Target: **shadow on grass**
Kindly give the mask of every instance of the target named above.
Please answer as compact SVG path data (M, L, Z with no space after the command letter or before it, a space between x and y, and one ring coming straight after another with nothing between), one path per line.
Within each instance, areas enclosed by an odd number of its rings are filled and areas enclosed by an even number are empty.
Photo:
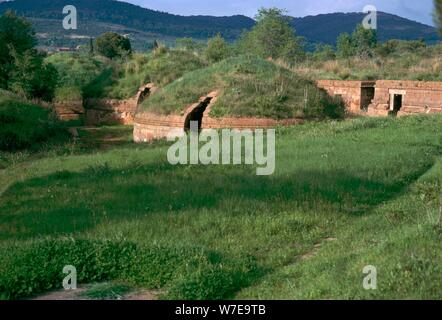
M227 166L172 166L167 163L158 163L146 166L126 168L117 170L104 166L90 168L80 173L61 172L41 178L31 179L11 186L2 196L0 206L0 239L20 238L83 232L96 227L99 223L132 220L154 213L179 212L184 210L213 209L220 209L229 214L224 203L245 200L256 201L265 204L270 215L288 207L313 210L324 212L343 212L354 215L361 215L367 213L376 206L401 194L407 186L416 180L431 167L431 164L423 165L396 181L385 181L365 179L354 176L345 170L315 171L297 170L292 175L263 177L256 176L251 168ZM244 207L244 212L249 212L252 208Z

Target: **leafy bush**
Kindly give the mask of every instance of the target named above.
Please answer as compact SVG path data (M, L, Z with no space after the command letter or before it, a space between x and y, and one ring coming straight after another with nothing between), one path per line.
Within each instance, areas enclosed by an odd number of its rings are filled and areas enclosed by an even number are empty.
M0 88L14 91L28 98L37 98L49 101L53 100L57 79L57 70L50 64L44 62L44 54L37 51L34 47L37 42L30 22L8 10L4 15L0 17Z
M241 53L246 54L253 54L263 58L281 59L288 63L292 63L300 61L304 59L305 53L303 49L303 39L296 36L295 32L290 24L285 11L276 8L264 9L259 10L258 14L256 17L257 23L250 32L245 32L241 37L239 41L239 45Z
M96 50L102 55L108 58L112 59L118 57L122 57L130 55L132 52L131 44L129 39L116 33L112 32L107 32L99 36L96 40Z
M226 42L219 33L218 35L213 38L209 39L206 50L205 50L204 54L207 60L212 63L221 61L229 56L229 48Z
M50 290L59 289L65 276L62 271L66 265L74 265L77 271L77 282L82 283L88 283L112 280L120 280L149 288L170 287L170 297L182 299L198 298L205 299L221 299L227 297L256 275L256 266L250 261L246 267L231 265L225 269L218 260L213 261L212 257L218 255L211 253L207 253L198 248L148 247L142 247L127 241L58 240L43 240L26 245L4 248L0 249L0 297L6 299L13 299L23 297L27 297ZM200 286L196 292L188 289L195 286Z
M8 96L0 92L0 150L9 151L13 151L37 146L43 142L56 139L67 139L69 135L64 128L56 119L50 110L41 107L27 102L24 102L15 97Z

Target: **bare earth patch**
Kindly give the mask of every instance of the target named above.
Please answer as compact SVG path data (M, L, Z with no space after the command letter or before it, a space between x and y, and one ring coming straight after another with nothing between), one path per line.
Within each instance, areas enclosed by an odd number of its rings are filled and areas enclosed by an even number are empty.
M121 300L142 301L146 301L157 300L159 295L163 292L158 290L154 290L136 289L130 291L123 295L112 298L105 298L101 299L88 297L87 292L93 289L95 285L85 285L79 287L75 290L64 290L64 289L51 292L44 294L32 299L32 300L49 301L71 301L78 300L76 301L95 300Z

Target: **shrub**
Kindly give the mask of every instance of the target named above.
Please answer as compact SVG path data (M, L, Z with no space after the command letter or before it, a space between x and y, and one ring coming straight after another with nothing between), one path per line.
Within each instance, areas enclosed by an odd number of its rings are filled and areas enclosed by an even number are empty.
M260 9L256 17L257 23L252 30L243 34L239 41L239 45L241 53L246 54L253 54L263 58L283 59L285 61L291 63L304 59L305 53L302 47L303 43L301 38L297 37L284 11L276 8Z
M96 40L96 48L97 52L106 57L112 59L117 57L121 57L126 56L131 54L132 52L131 44L129 39L116 33L112 32L107 32L99 36Z
M61 288L63 278L67 275L61 273L65 265L74 265L77 271L77 282L82 283L88 283L115 280L119 280L148 288L170 288L167 297L182 299L220 299L228 297L245 283L257 276L255 262L251 260L232 262L227 261L226 266L222 265L223 260L218 254L195 248L165 247L156 246L148 247L143 247L127 241L65 240L61 239L37 241L30 244L5 248L0 249L0 297L6 299L13 299L35 295L43 292ZM194 292L191 288L197 288Z
M9 151L14 151L38 146L40 143L56 139L68 139L69 136L62 124L57 120L50 110L41 107L36 105L19 100L18 98L6 96L0 93L0 124L0 150Z
M31 23L24 18L18 16L11 11L6 11L3 16L0 17L0 88L7 89L9 80L14 67L14 57L12 53L17 55L21 55L25 52L31 49L36 45L37 41L33 32Z
M223 37L219 34L218 35L210 39L209 39L206 50L205 50L204 54L207 60L212 63L221 61L229 56L229 48L226 42Z
M52 65L44 62L44 55L33 48L37 42L30 22L23 18L16 16L12 11L7 11L4 15L0 17L0 88L12 90L29 98L37 98L49 101L53 100L57 79L57 72Z

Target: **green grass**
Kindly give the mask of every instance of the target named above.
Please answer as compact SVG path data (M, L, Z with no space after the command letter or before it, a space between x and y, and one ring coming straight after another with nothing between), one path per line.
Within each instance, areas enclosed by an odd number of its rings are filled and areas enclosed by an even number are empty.
M141 105L141 109L166 114L183 112L191 104L197 102L199 98L206 95L215 90L219 90L219 96L211 110L211 115L215 117L228 116L241 116L264 117L279 119L302 117L318 117L331 116L338 117L343 115L343 107L338 101L334 101L316 87L314 83L266 60L252 57L242 56L228 59L203 69L190 72L167 86L161 89ZM309 98L305 103L305 94Z
M99 98L126 99L134 97L141 86L153 81L157 86L163 86L181 77L184 73L201 68L207 65L202 58L190 52L181 50L165 50L155 51L147 54L135 54L126 60L107 60L102 57L76 53L58 53L48 57L47 61L53 64L58 71L60 78L55 100L62 101L77 100L82 98Z
M442 151L442 116L424 116L396 119L356 119L339 122L310 123L302 126L277 129L276 171L272 177L258 177L253 166L171 166L166 159L168 143L162 142L151 145L123 145L107 149L34 159L16 164L0 171L0 295L4 298L26 297L61 287L63 265L73 264L77 267L80 283L117 281L148 289L161 289L163 299L218 299L223 298L296 299L396 299L425 298L442 299ZM368 264L378 268L378 290L368 292L362 288L363 268Z
M27 101L4 91L0 91L0 151L14 151L26 149L31 149L35 150L40 148L45 144L49 144L55 142L68 140L69 135L62 124L58 121L53 113L49 109L45 109L38 105Z

